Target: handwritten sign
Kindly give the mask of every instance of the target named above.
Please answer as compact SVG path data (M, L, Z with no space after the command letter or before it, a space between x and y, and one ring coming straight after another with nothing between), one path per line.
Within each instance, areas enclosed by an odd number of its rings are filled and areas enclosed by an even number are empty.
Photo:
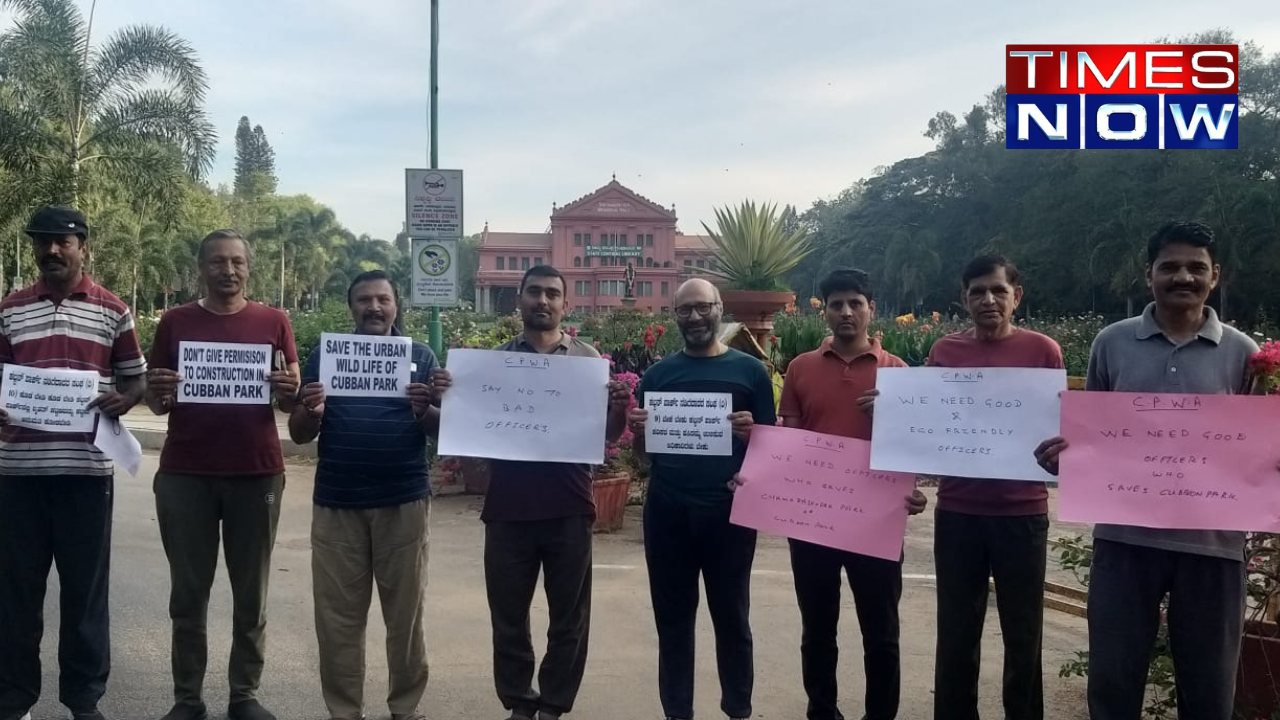
M1280 427L1280 401L1273 397L1218 395L1172 395L1107 392L1074 392L1065 394L1062 405L1062 433L1070 445L1060 457L1059 516L1061 520L1132 525L1154 528L1280 532L1280 447L1276 441L1276 429Z
M378 336L351 334L323 333L321 337L320 382L324 385L327 396L393 397L402 398L406 396L411 373L411 339L403 336Z
M266 344L250 344L183 341L179 343L179 373L182 378L178 392L178 402L197 404L269 404L271 400L269 378L272 347Z
M443 455L479 457L496 459L598 464L603 463L608 399L608 363L604 359L455 348L447 357L453 384L442 400L438 452Z
M736 490L731 515L732 523L787 537L894 561L901 558L908 514L904 502L914 488L914 475L870 470L870 445L867 441L776 426L755 426L739 476L743 484Z
M1059 394L1066 390L1066 370L1021 368L981 368L965 369L920 367L916 368L880 368L877 372L877 387L881 393L875 403L872 440L871 465L874 469L951 476L1048 481L1054 479L1034 461L1033 450L1044 439L1058 435L1059 428Z
M97 411L87 407L98 395L100 377L97 372L84 370L44 369L11 364L5 364L0 382L3 387L3 406L12 425L50 432L93 432Z
M646 424L645 445L646 452L664 454L732 455L732 436L728 416L732 411L732 394L726 393L649 392L644 395L645 405L650 414Z

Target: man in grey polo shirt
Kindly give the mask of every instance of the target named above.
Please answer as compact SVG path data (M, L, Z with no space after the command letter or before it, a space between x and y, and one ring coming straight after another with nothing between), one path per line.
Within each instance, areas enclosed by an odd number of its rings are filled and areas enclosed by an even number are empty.
M1161 600L1169 594L1168 622L1178 691L1178 716L1184 720L1231 720L1245 599L1244 533L1239 532L1154 529L1130 526L1099 525L1095 528L1088 614L1089 650L1088 704L1091 720L1131 720L1141 717L1149 661L1159 625ZM1247 358L1259 348L1248 336L1220 322L1214 310L1204 304L1220 278L1213 232L1204 224L1176 222L1163 225L1148 241L1147 281L1155 298L1142 315L1107 326L1093 342L1085 389L1099 391L1210 394L1234 394L1248 392ZM1050 473L1058 474L1058 455L1067 447L1062 438L1052 438L1036 448L1036 458Z

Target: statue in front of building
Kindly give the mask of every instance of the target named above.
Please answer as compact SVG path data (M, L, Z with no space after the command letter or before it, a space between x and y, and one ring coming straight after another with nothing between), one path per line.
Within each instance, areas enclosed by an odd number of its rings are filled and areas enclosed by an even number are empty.
M625 290L624 297L629 298L634 298L635 274L635 270L633 264L629 261L628 261L624 275Z

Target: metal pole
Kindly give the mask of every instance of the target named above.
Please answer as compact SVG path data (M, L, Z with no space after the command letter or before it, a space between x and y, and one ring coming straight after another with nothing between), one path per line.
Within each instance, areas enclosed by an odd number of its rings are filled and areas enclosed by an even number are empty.
M431 0L430 57L429 129L429 161L431 169L438 169L438 80L439 40L439 0ZM438 358L442 352L442 326L439 306L431 306L429 329L429 345Z

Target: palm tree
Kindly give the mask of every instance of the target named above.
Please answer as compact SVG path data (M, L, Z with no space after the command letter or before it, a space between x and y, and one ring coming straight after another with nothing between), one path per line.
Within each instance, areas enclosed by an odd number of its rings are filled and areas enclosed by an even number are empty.
M93 4L87 20L70 0L0 0L0 10L15 11L14 26L0 37L0 162L21 179L0 196L0 206L17 212L45 202L81 203L86 188L101 178L129 184L139 179L170 181L184 172L198 178L208 170L214 157L216 134L202 107L207 81L190 44L164 28L140 25L121 28L100 45L93 46Z

